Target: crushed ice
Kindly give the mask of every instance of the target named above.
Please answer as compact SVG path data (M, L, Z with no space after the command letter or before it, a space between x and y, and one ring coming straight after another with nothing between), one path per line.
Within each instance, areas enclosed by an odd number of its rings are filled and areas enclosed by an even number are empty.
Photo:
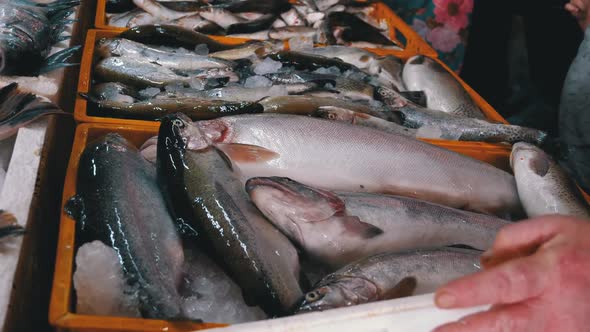
M249 88L269 87L272 86L272 81L267 78L263 76L255 75L256 76L251 76L247 78L244 84L244 87Z
M74 287L77 295L76 312L80 314L112 316L140 317L137 292L127 284L123 274L122 266L115 250L99 241L94 241L84 244L79 248L75 258L76 268L73 278Z
M259 62L254 65L253 70L257 75L263 75L268 74L275 73L280 69L282 68L282 63L278 61L276 61L268 57L267 56L264 60Z
M315 70L314 73L321 74L334 75L339 76L343 73L337 68L338 67L332 66L327 68L325 67L321 67Z

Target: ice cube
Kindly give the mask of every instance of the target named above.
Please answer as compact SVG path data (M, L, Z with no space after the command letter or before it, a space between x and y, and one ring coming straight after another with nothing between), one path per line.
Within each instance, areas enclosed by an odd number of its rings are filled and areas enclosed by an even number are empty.
M197 55L208 56L209 52L208 46L205 44L200 44L195 47L194 51Z
M315 70L314 73L323 74L334 75L338 76L342 75L342 73L337 67L333 66L329 67L321 67Z
M294 51L309 48L313 48L314 44L313 43L313 39L309 37L303 36L296 36L288 40L290 50Z
M282 67L282 63L278 61L276 61L268 57L261 61L259 62L254 65L253 70L257 75L263 75L267 74L276 73Z
M152 98L161 92L159 88L151 87L149 87L145 89L139 91L139 95L143 98L146 99L150 99Z
M73 278L74 287L77 295L76 310L79 314L115 316L140 317L138 299L136 290L129 287L126 283L119 258L115 250L99 241L95 241L84 244L79 248L75 258L76 268Z
M271 81L267 78L263 76L255 75L256 76L251 76L247 78L244 84L244 87L249 88L269 87L272 86L272 81Z

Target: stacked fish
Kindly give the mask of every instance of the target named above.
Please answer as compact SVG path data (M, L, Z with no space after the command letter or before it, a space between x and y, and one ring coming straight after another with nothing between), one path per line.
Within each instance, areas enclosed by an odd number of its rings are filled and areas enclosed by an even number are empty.
M389 28L385 22L375 19L372 15L373 7L369 5L376 1L336 0L302 0L292 4L286 0L197 0L175 1L145 0L110 0L107 5L107 11L119 13L108 15L108 25L120 27L132 27L149 24L162 24L173 25L202 33L260 40L288 40L298 43L302 40L324 44L336 44L361 47L376 47L402 50L403 46L389 38Z
M488 121L461 84L435 60L422 56L411 57L406 63L392 55L381 57L362 49L342 46L308 47L289 51L282 49L282 43L262 42L250 42L239 45L224 45L199 33L168 25L134 27L115 38L105 38L98 42L94 85L90 94L84 96L91 101L89 115L135 119L154 120L171 113L182 112L195 121L236 114L275 113L305 115L372 128L409 137L467 141L502 142L513 143L522 141L542 145L548 135L538 130Z

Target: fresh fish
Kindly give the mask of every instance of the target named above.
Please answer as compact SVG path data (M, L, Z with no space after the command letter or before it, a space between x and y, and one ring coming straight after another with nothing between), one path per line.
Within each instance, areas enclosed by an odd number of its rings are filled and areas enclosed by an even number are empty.
M223 8L231 12L236 13L250 12L267 13L281 13L289 9L291 6L288 0L217 0L211 5L214 7Z
M118 38L124 38L145 44L175 47L182 47L189 50L195 49L199 44L206 44L210 52L214 52L232 49L239 45L229 45L223 44L212 39L206 35L197 32L172 25L144 25L131 28L120 34Z
M312 71L321 68L335 67L344 72L349 70L355 72L360 72L360 70L354 66L343 61L337 58L331 58L324 56L307 54L294 51L281 51L267 55L267 56L276 61L280 61L284 66L292 66L299 70L308 70Z
M179 12L192 12L199 11L200 9L208 7L210 5L208 1L204 0L203 1L199 0L181 1L176 0L166 1L157 1L159 4L171 10Z
M418 131L418 137L425 138L465 141L479 141L491 143L498 143L502 142L511 143L524 142L541 145L547 140L547 133L536 129L499 123L493 123L479 119L465 117L428 109L412 107L402 107L395 110L402 114L403 125L410 128L416 128Z
M182 280L182 266L184 259L182 244L173 221L169 214L163 197L156 181L156 168L143 158L137 149L119 134L110 133L87 146L81 156L78 171L76 194L67 204L66 211L76 220L78 244L99 240L115 249L122 263L127 277L139 286L140 309L143 315L149 318L172 319L182 318L178 288Z
M325 277L309 292L305 296L297 311L299 313L314 311L319 311L408 296L430 293L454 279L480 271L479 252L471 250L451 248L441 248L437 249L412 250L400 253L389 253L373 256L353 263Z
M66 24L70 22L66 19L72 12L71 8L79 5L79 1L60 0L44 5L22 1L2 1L0 15L0 75L35 76L62 67L77 65L67 62L79 52L80 46L68 48L47 57L53 44L59 41L60 35L65 29Z
M10 137L17 133L18 129L25 126L30 123L45 115L54 114L66 114L60 108L46 99L30 93L19 91L17 83L12 83L0 89L0 140Z
M323 47L306 48L298 51L298 52L309 54L322 56L326 57L337 58L366 72L378 57L372 53L362 49L336 45L330 45Z
M237 48L225 51L221 51L209 54L210 57L218 58L228 60L234 60L245 59L258 54L266 54L282 50L284 46L282 42L280 44L267 41L261 42L255 41L257 42L251 42Z
M147 12L142 12L130 18L128 22L126 23L126 27L129 27L145 25L151 25L161 23L165 21L165 20L160 19Z
M274 21L272 25L272 28L279 28L286 27L287 25L283 20L279 18Z
M269 30L263 30L258 32L250 33L245 33L226 35L229 37L237 38L241 38L253 40L264 41L268 39L269 37Z
M162 98L152 99L130 103L108 100L97 100L88 95L82 95L90 101L89 113L98 116L109 116L121 118L152 120L159 119L166 115L180 112L185 114L194 120L210 119L222 116L252 113L259 113L263 112L263 106L257 103L245 102L232 102L199 98Z
M0 210L0 240L9 236L15 236L24 234L24 229L22 226L18 225L16 217L12 214L4 210Z
M257 19L244 22L231 24L227 29L226 33L229 35L239 33L251 33L256 32L262 30L266 30L270 28L274 22L275 22L276 18L275 14L265 14Z
M314 25L315 23L320 21L324 19L326 14L321 12L311 12L313 13L308 13L305 17L306 22L310 25Z
M311 38L315 37L317 32L315 28L311 27L303 26L286 26L279 28L274 28L270 29L268 34L271 39L278 40L287 40L296 37L302 37Z
M200 16L210 21L215 23L224 29L228 29L232 25L246 22L246 20L241 18L226 10L218 8L209 8L209 9L199 12Z
M385 120L399 123L400 120L397 114L386 109L377 107L359 102L322 97L291 95L293 96L273 97L263 99L259 102L263 107L265 113L280 113L285 114L308 115L318 114L319 109L329 107L336 107L358 113L367 114Z
M165 6L154 0L133 0L134 4L139 8L143 9L143 10L151 15L156 18L168 21L180 18L188 14L185 12L180 12L170 9Z
M407 91L402 77L403 67L403 62L399 58L389 55L387 56L381 57L372 62L369 70L368 71L371 75L376 75L380 83L386 86L397 90L398 91Z
M347 109L331 106L320 107L320 108L311 114L311 116L325 119L335 121L376 129L393 134L416 138L418 130L405 127L395 122L385 120L365 113L357 112Z
M483 162L420 141L367 128L363 128L314 118L282 114L261 114L230 117L194 123L205 137L198 140L204 144L214 145L227 154L235 170L239 171L244 178L276 176L289 178L317 188L338 191L383 193L407 196L472 211L502 215L521 212L514 177L508 173Z
M410 198L360 193L335 193L310 187L286 178L250 178L246 184L246 189L255 205L267 218L309 256L322 263L337 268L359 259L382 253L437 246L466 245L476 249L485 250L491 247L498 230L509 223L495 217L459 210Z
M191 131L197 129L183 117L164 118L160 127L158 146L158 174L178 216L192 225L211 245L216 256L221 259L232 278L241 286L248 303L259 305L270 315L284 315L295 303L302 294L298 281L299 277L299 263L297 251L286 237L265 220L248 199L242 183L237 179L218 152L212 149L194 150L189 149L194 143Z
M139 15L145 14L144 10L137 8L135 8L127 12L124 12L112 15L113 16L108 17L108 23L110 26L121 27L128 27L130 26L129 22Z
M367 42L379 45L392 46L399 46L383 34L382 31L360 19L356 15L344 12L331 12L327 18L329 27L332 32L333 30L338 40L341 39L345 42Z
M135 8L135 5L132 0L108 0L106 3L106 11L109 13L121 13L129 11Z
M434 60L424 56L420 55L410 58L405 65L403 71L403 79L407 88L412 91L424 91L427 97L427 108L437 110L456 115L481 119L485 119L485 116L466 91L453 76Z
M568 215L590 220L590 209L574 182L566 173L552 158L539 148L530 144L518 143L513 146L510 162L516 179L519 197L527 214L530 218L543 215L552 214Z
M308 90L316 88L316 85L312 84L292 84L288 85L275 85L270 87L252 88L246 88L238 86L230 86L202 91L195 91L183 94L177 95L174 97L196 97L206 99L230 101L231 102L256 102L270 96L273 97L286 96L293 93L302 93ZM172 93L165 93L165 96L170 96Z
M161 65L144 60L140 58L128 57L111 57L101 60L95 67L95 73L98 78L104 81L111 82L118 82L130 85L144 87L148 86L161 87L174 83L184 83L189 84L193 78L187 74L181 75L174 71Z
M149 46L126 39L118 38L104 38L98 41L97 51L102 57L121 56L130 57L134 57L175 70L186 71L192 71L200 69L217 68L232 68L236 64L227 60L219 59L206 56L198 55L192 52L174 52Z
M205 19L198 13L179 18L168 22L168 24L175 25L185 29L206 34L219 34L223 33L224 29L215 23Z
M293 8L281 14L280 16L287 26L304 26L306 22L304 18L302 17L301 16L295 8Z
M142 156L148 161L152 163L156 164L157 160L157 150L158 136L154 136L144 142L144 143L139 149Z

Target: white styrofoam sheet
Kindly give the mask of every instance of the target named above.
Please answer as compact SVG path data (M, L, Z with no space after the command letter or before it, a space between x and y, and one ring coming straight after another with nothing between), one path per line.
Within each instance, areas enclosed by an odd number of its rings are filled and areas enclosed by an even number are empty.
M0 193L0 208L8 211L15 215L19 225L25 227L28 217L38 172L43 145L48 123L48 119L44 118L18 130L6 176L5 181ZM0 240L0 331L3 330L13 283L22 243L22 237L10 237Z
M358 332L428 332L440 325L457 320L468 314L487 309L487 306L466 309L444 310L435 307L433 294L422 295L355 306L293 316L230 326L225 328L215 329L215 331L224 332L296 332L304 331L315 332L353 331Z

